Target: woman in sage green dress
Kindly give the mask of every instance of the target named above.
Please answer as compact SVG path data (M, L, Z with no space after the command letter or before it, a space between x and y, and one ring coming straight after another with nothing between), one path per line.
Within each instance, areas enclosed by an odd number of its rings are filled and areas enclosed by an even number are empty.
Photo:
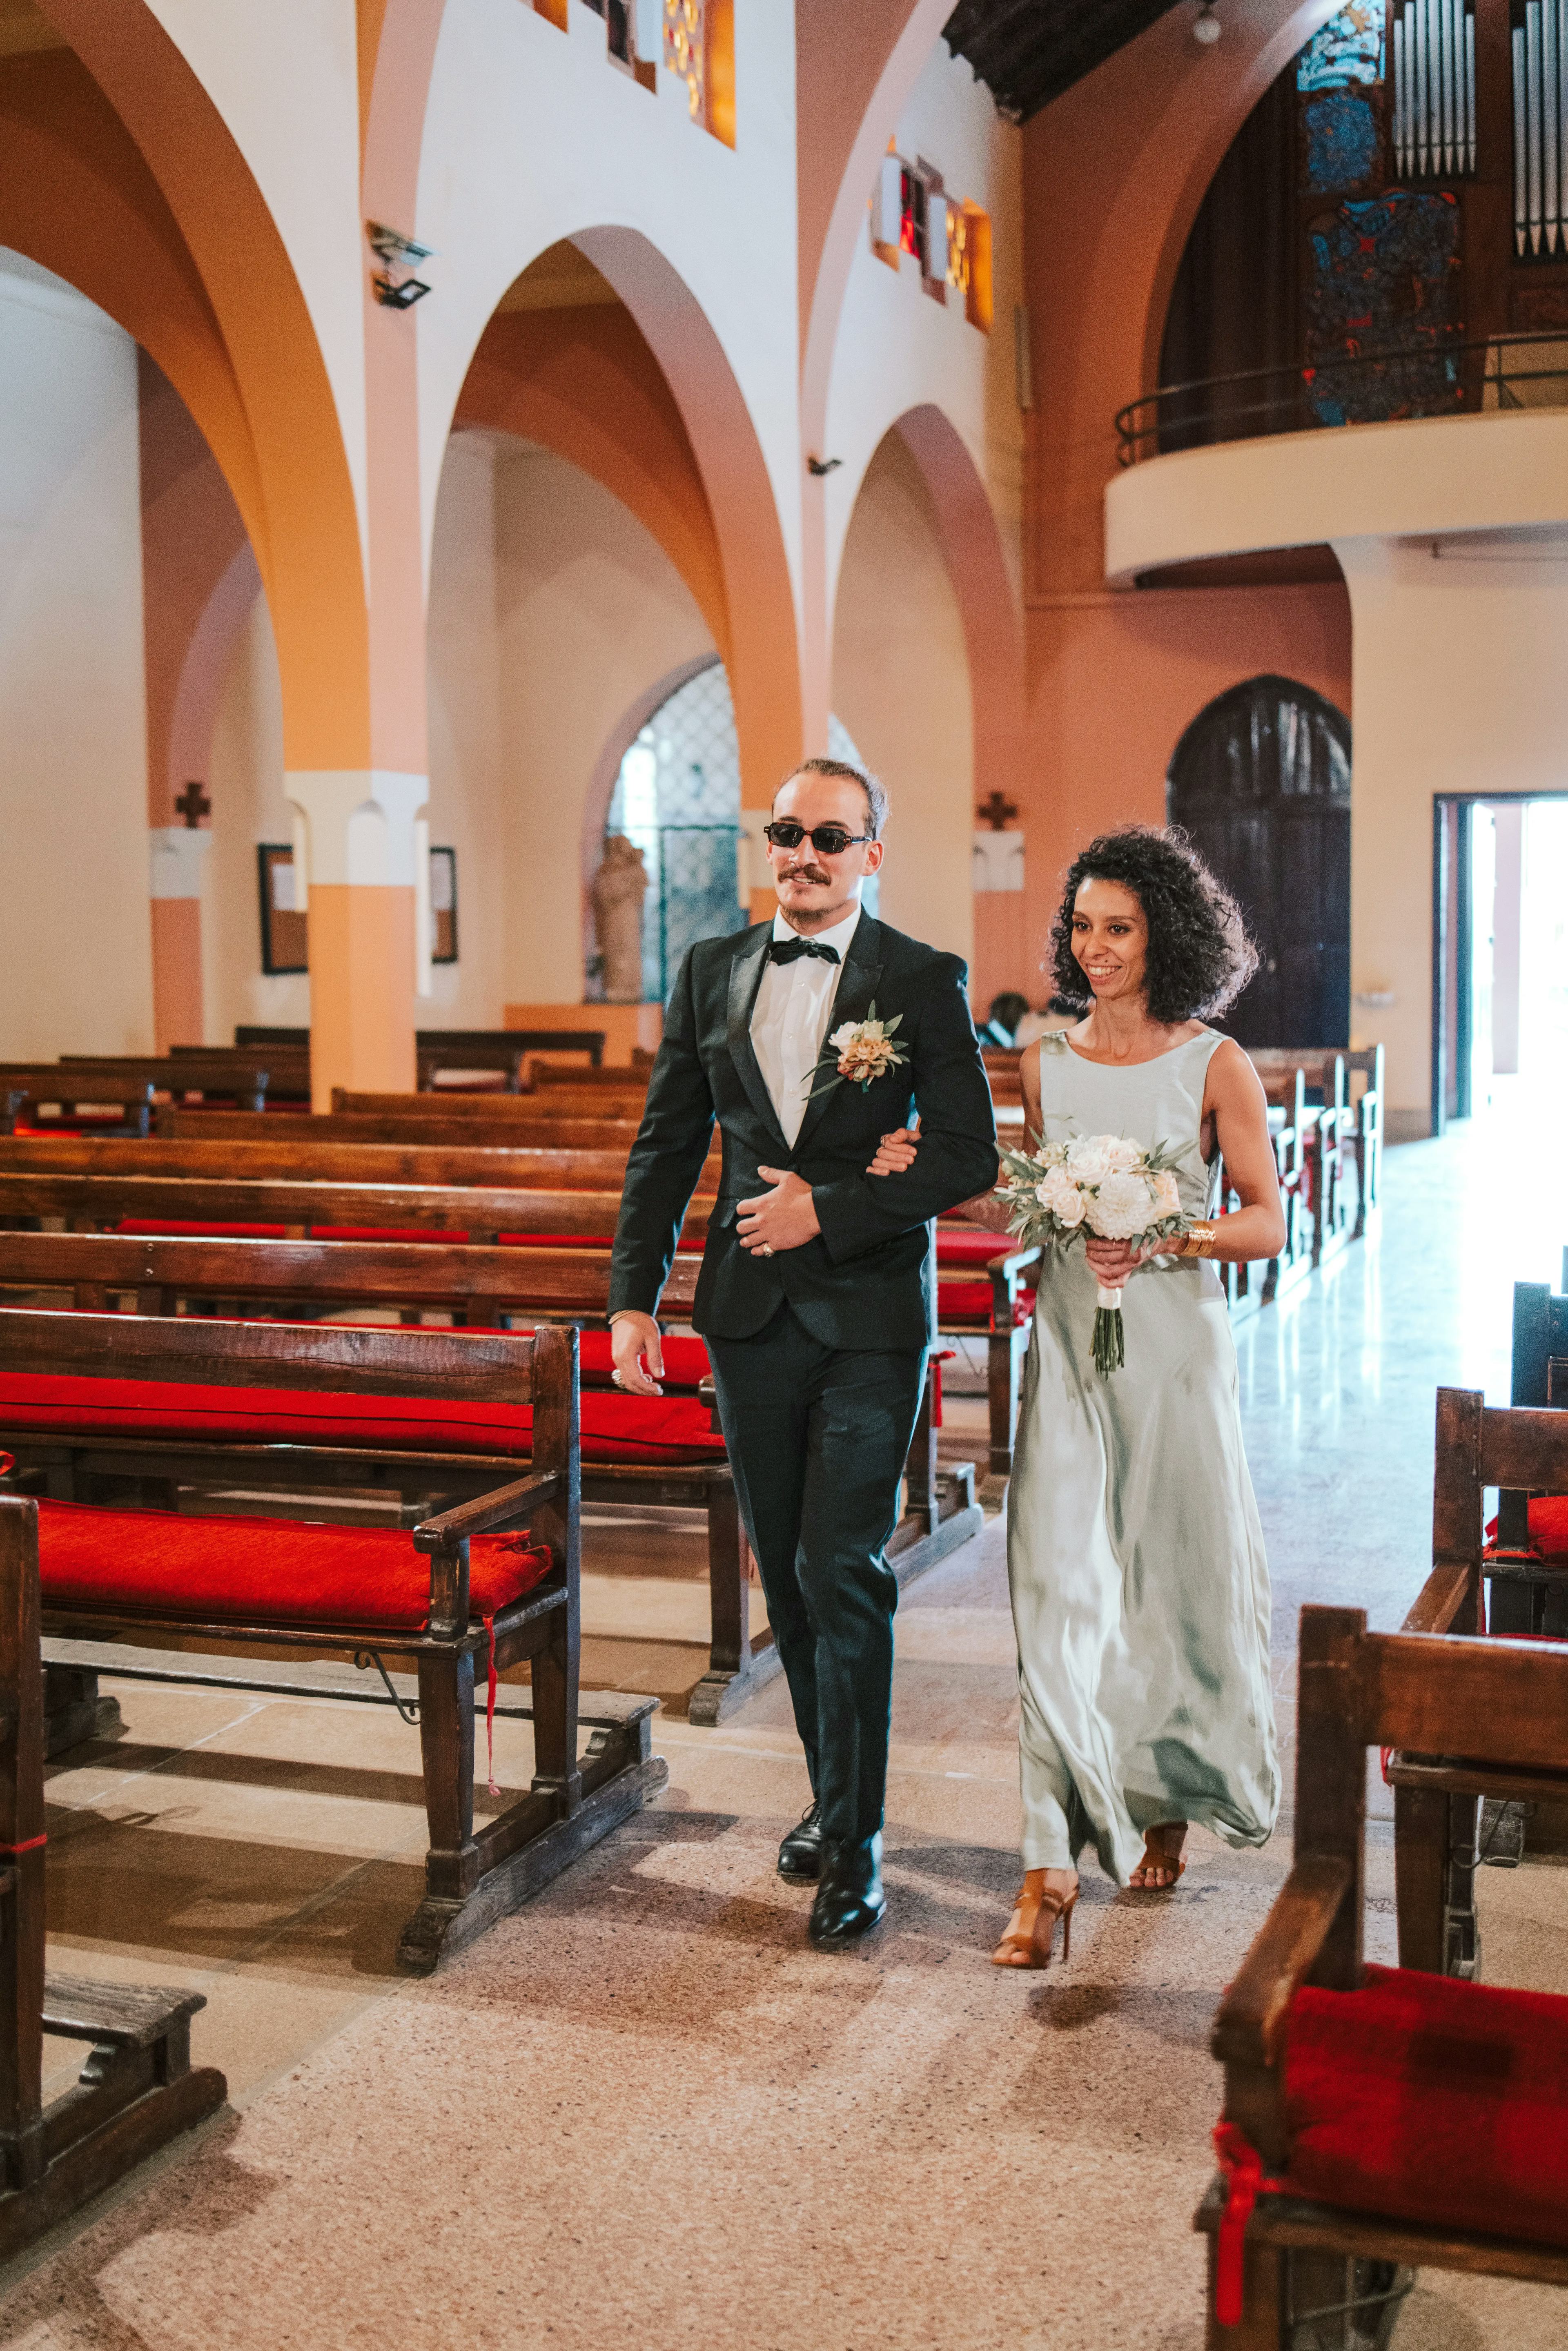
M1236 1357L1214 1259L1251 1260L1276 1255L1286 1238L1262 1086L1240 1047L1204 1024L1238 996L1257 963L1236 906L1180 834L1134 826L1094 841L1071 865L1052 935L1053 983L1086 1017L1026 1050L1021 1066L1027 1126L1045 1142L1109 1133L1184 1152L1177 1174L1183 1208L1200 1222L1158 1254L1092 1238L1042 1260L1009 1503L1009 1573L1019 1653L1024 1884L994 1959L998 1965L1047 1966L1060 1919L1066 1958L1081 1847L1091 1842L1114 1880L1149 1890L1175 1886L1187 1823L1198 1821L1233 1846L1262 1844L1276 1820L1280 1790L1269 1674L1269 1572L1240 1431ZM1103 1379L1090 1359L1097 1286L1124 1287L1124 1367ZM1221 1155L1240 1207L1214 1222ZM1002 1202L991 1196L965 1211L1003 1229ZM892 1165L909 1146L902 1135L883 1146Z

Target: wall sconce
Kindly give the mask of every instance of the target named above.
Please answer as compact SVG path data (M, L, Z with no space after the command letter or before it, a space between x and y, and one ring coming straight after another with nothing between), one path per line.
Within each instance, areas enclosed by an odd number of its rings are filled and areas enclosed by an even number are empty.
M414 276L395 279L390 273L395 269L414 269L417 264L432 256L433 251L385 225L372 222L366 224L367 236L372 249L386 266L382 271L372 276L372 286L378 303L400 310L408 309L431 290L429 285Z
M809 473L815 477L823 477L841 465L843 461L837 457L824 459L812 455L807 459Z
M1192 37L1201 46L1209 47L1219 41L1222 36L1222 26L1215 12L1214 0L1204 0L1199 14L1192 27Z

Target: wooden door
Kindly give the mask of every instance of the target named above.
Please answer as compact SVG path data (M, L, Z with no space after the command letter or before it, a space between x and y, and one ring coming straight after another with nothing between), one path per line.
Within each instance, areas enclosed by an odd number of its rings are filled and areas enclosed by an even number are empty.
M1238 900L1260 955L1258 973L1222 1023L1244 1046L1331 1046L1349 1043L1351 728L1344 716L1311 688L1272 674L1247 681L1209 704L1181 737L1167 776L1168 811Z

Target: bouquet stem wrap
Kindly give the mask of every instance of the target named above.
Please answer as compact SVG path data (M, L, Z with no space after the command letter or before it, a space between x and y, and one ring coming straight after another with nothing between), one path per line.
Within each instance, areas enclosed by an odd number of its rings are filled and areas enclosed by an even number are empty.
M1124 1365L1124 1329L1121 1307L1123 1293L1121 1288L1110 1289L1097 1285L1097 1299L1092 1342L1092 1359L1095 1371L1102 1377L1106 1377Z

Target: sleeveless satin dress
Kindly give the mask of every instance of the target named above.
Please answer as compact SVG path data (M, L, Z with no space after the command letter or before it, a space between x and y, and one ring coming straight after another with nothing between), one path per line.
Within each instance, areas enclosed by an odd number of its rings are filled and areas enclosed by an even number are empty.
M1140 1863L1145 1829L1175 1819L1205 1824L1232 1846L1261 1845L1277 1818L1281 1790L1269 1670L1270 1583L1261 1531L1242 1443L1235 1352L1219 1277L1206 1260L1157 1258L1137 1270L1123 1292L1125 1367L1102 1380L1090 1358L1097 1285L1080 1242L1044 1259L1023 1384L1009 1511L1009 1573L1019 1662L1024 1867L1071 1867L1086 1842L1119 1883ZM1113 1067L1084 1060L1057 1032L1040 1040L1043 1138L1108 1133L1186 1149L1177 1173L1184 1210L1212 1215L1220 1171L1199 1155L1206 1071L1221 1036L1208 1029L1148 1063Z

